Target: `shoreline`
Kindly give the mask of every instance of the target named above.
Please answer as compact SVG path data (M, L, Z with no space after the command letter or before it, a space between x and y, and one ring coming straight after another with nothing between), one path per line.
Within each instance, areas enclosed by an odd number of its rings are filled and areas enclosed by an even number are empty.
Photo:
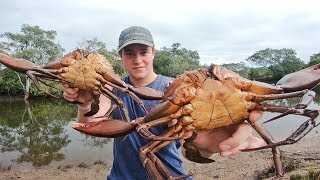
M245 152L229 158L224 158L217 154L215 154L211 157L216 161L210 164L202 164L196 163L183 159L184 165L187 171L194 174L194 179L241 179L254 179L258 172L265 170L273 164L271 150L267 149L253 152ZM97 162L93 164L87 164L83 163L76 165L69 165L55 169L16 169L13 167L9 170L3 171L3 166L0 175L0 179L21 179L25 180L38 179L105 179L112 166L112 162ZM309 169L312 168L320 170L320 135L309 138L305 138L294 144L280 147L284 157L288 157L292 158L296 161L300 162L301 167L289 173L286 173L284 179L289 179L291 174L306 174Z

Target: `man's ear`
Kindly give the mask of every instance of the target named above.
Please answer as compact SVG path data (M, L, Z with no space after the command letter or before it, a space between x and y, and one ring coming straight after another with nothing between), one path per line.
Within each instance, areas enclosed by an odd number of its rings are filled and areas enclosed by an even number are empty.
M122 55L122 48L118 53L118 54L121 59Z
M152 50L154 54L155 55L157 51L153 46L152 49Z
M156 53L157 51L153 46L152 50L154 58L155 60Z

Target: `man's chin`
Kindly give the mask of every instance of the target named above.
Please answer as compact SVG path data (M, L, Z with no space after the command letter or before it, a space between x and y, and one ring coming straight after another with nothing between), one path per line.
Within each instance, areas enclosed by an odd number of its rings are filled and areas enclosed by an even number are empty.
M138 80L143 79L148 76L145 74L147 73L132 72L134 73L130 76L133 78Z

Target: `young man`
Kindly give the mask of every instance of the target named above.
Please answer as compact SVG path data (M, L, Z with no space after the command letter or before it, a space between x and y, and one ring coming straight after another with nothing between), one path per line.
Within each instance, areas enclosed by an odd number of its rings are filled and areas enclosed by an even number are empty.
M123 79L124 81L136 87L146 86L161 91L163 91L171 79L171 78L156 74L153 68L153 63L156 52L152 35L145 27L133 26L122 31L119 38L118 51L124 66L129 75ZM200 149L203 156L209 157L214 153L218 152L225 157L239 153L242 149L258 147L264 144L263 140L252 136L251 132L252 130L248 124L244 123L235 127L222 128L212 131L199 133L195 141ZM132 132L126 138L120 137L114 138L114 144L113 151L114 159L112 168L110 174L107 179L113 180L116 179L148 179L146 172L139 158L139 149L148 142L136 132ZM83 122L87 122L99 120L94 118L105 114L111 106L111 101L107 98L103 96L100 97L100 109L98 113L92 117L84 117L84 114L89 111L92 102L92 98L89 92L80 91L76 88L70 88L65 86L63 94L65 99L72 102L76 101L84 103L78 106L78 121ZM187 174L182 166L182 162L179 156L178 149L181 146L177 140L157 152L157 155L174 177L175 176ZM146 115L143 109L129 96L115 90L113 91L121 98L122 98L129 112L130 119L135 119ZM143 100L146 107L150 109L161 101L155 100ZM164 125L151 129L156 134L161 134L168 126ZM249 115L251 120L258 120L261 116L262 112L254 112ZM111 116L116 119L122 119L120 110L116 109Z

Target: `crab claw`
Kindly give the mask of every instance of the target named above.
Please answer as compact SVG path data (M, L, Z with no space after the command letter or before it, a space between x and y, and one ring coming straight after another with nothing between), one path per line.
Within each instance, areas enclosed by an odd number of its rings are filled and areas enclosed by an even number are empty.
M111 138L120 136L128 134L134 130L138 124L137 121L127 122L122 120L110 119L106 119L108 120L103 120L96 122L77 123L71 124L72 128L76 129L76 130L88 135L99 137L106 137Z
M320 64L316 64L305 69L295 72L288 74L278 81L276 85L282 88L284 92L290 92L302 90L307 89L311 89L317 85L320 81Z
M20 73L21 73L25 74L27 71L32 69L36 67L36 65L30 61L24 59L20 59L14 58L8 55L1 53L0 54L0 63L1 63L11 69Z

